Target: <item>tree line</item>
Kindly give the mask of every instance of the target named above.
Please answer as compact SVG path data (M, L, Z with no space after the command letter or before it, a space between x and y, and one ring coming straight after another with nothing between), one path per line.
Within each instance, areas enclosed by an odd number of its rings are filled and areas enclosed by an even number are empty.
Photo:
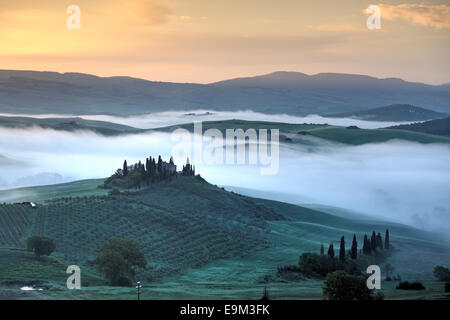
M360 249L360 254L370 255L378 250L389 250L390 244L389 230L387 229L385 233L384 243L380 231L377 235L374 230L369 241L367 234L364 235L363 246L361 251ZM353 237L351 248L349 251L349 255L351 259L357 259L358 255L358 244L355 233ZM345 239L343 235L340 240L339 256L339 260L344 261L346 257ZM328 247L327 255L332 258L334 258L335 254L333 242ZM320 254L323 255L325 250L323 243L320 249Z

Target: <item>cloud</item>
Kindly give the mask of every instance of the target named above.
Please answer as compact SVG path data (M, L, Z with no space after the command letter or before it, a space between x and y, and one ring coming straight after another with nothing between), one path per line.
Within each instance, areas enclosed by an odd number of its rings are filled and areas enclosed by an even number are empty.
M406 4L394 5L380 4L381 14L381 19L392 20L402 20L410 22L414 24L421 25L438 29L443 29L450 28L450 6L444 5L413 4Z
M196 110L172 111L150 113L137 116L130 116L126 117L103 115L75 115L87 120L111 122L130 126L142 129L150 129L163 127L178 124L192 123L195 121L216 121L236 119L255 121L267 121L289 123L303 123L326 124L341 126L347 126L354 125L364 129L377 129L402 124L408 124L413 122L368 121L349 118L330 118L317 115L310 115L303 117L284 114L266 114L249 110L243 110L230 112L205 109L200 109ZM18 116L38 118L66 118L68 115L48 114L35 115L25 114L16 114L0 113L0 116Z
M376 218L396 221L415 226L421 229L450 233L450 203L448 198L450 165L450 149L448 145L433 144L427 145L401 141L353 146L345 146L309 137L301 144L282 145L280 149L280 172L273 176L260 176L260 166L242 165L196 165L197 171L212 184L251 189L272 198L298 204L316 204L339 207L366 214ZM151 133L113 137L105 137L87 132L67 132L39 129L22 130L0 129L0 153L33 166L0 167L0 179L10 185L31 176L36 184L48 182L48 176L40 173L50 172L75 179L101 178L112 174L127 159L131 164L151 155L156 156L160 154L165 160L171 155L175 143L167 133ZM180 164L181 160L174 154L176 163ZM0 201L6 201L0 191Z
M175 9L171 1L153 0L130 0L132 1L127 1L125 6L122 1L115 1L107 7L109 12L120 21L129 24L141 24L160 25L169 22L174 16Z
M362 32L367 30L364 26L359 26L348 24L320 24L318 25L308 25L308 29L309 28L313 30L327 32Z

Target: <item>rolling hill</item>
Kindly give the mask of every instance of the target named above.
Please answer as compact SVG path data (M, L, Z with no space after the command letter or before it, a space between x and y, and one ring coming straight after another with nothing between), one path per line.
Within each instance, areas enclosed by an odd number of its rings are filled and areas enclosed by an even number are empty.
M389 228L394 252L389 261L405 279L432 280L431 272L434 265L450 262L450 246L438 236L399 224L354 218L348 219L290 204L242 196L211 185L199 177L182 177L152 185L138 192L123 192L118 195L99 195L92 186L99 181L88 181L84 195L79 196L83 188L80 182L58 186L45 186L47 192L61 197L40 201L36 210L23 205L6 204L0 205L0 248L0 261L6 261L0 270L0 297L3 288L9 298L20 292L14 286L15 281L39 281L50 289L34 294L44 298L133 299L133 288L119 289L101 286L100 275L85 262L94 256L102 241L113 236L137 238L149 263L149 269L138 273L137 277L144 282L143 296L149 298L182 299L191 298L235 298L258 299L264 286L269 286L275 298L321 298L322 281L312 279L301 283L277 278L277 266L297 263L299 253L319 250L321 243L336 243L343 234L349 240L355 233L360 244L364 234ZM32 265L36 263L32 256L18 249L23 248L26 236L39 233L50 237L56 241L55 260L47 260L32 272L18 273L14 271L26 261ZM45 273L61 265L79 264L89 280L89 286L75 292L62 289L66 281L60 272ZM388 289L387 293L398 299L400 293ZM428 290L423 296L431 294Z
M278 72L261 76L228 80L210 84L193 84L158 82L126 77L114 77L104 78L86 74L1 70L0 75L0 113L25 114L55 114L78 115L86 114L135 115L160 111L206 109L227 111L248 110L271 114L285 113L290 115L327 114L374 108L381 105L398 104L408 104L419 105L438 112L450 112L450 85L435 86L419 83L412 83L397 79L382 79L361 75L325 73L310 75L294 72Z
M388 129L403 130L441 136L450 137L450 117L446 117L448 118L432 120L424 122L411 124L394 126L387 128Z
M399 122L404 121L421 121L444 118L449 115L445 113L441 113L411 105L403 104L396 104L367 110L363 110L327 115L327 117L342 118L351 118L370 121L395 121Z
M449 143L450 141L447 137L438 137L430 134L405 130L391 130L395 128L375 129L361 129L354 127L345 127L322 124L293 124L274 122L240 120L232 119L234 120L206 121L202 123L204 131L212 128L219 129L224 135L226 129L241 129L246 130L251 129L280 129L280 142L297 143L305 143L309 136L335 142L353 145L361 145L367 143L385 142L390 140L397 139L422 143ZM0 116L0 127L11 128L40 128L71 132L76 131L89 131L106 136L114 136L126 134L136 134L150 132L171 132L180 128L193 132L194 128L193 123L184 124L152 129L138 129L133 127L102 121L85 120L80 118L43 118L21 117L4 117ZM442 125L439 121L437 124Z
M85 130L94 132L102 135L109 136L124 134L137 133L143 132L143 130L123 125L102 121L86 120L78 117L70 118L43 118L21 117L12 117L0 116L0 127L20 129L24 129L36 127L44 129L50 129L62 131L70 131Z
M353 145L360 145L368 143L373 143L384 142L395 139L403 140L421 143L449 143L450 139L416 132L401 130L394 130L389 128L383 129L360 129L356 127L344 127L321 124L292 124L272 122L237 120L227 120L223 121L210 121L201 123L204 131L211 128L215 128L219 130L224 134L226 129L236 129L240 128L244 130L253 129L257 130L262 129L280 129L280 141L290 143L303 143L307 141L308 137L320 138L330 141ZM193 123L166 127L152 130L159 131L170 132L179 128L185 129L191 132L195 129Z

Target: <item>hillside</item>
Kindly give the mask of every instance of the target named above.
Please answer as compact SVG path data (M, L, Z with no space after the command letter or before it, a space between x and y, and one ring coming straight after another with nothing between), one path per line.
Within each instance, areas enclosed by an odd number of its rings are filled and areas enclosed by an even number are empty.
M88 183L84 197L73 197L69 195L81 193L80 183L45 187L49 193L57 194L64 188L68 196L38 203L38 210L22 205L5 204L0 206L0 247L23 248L26 237L31 234L39 234L51 237L56 243L55 257L64 264L79 264L87 275L91 286L99 281L97 272L85 263L95 255L103 240L113 236L132 237L138 240L150 266L148 270L138 273L138 278L146 284L143 292L147 298L241 298L254 299L259 298L264 285L269 285L276 298L320 298L322 282L313 280L304 283L299 290L300 283L277 279L276 272L278 266L296 263L301 252L318 251L322 243L337 242L343 234L349 240L355 232L360 242L364 234L374 230L383 232L388 227L391 232L391 243L397 248L390 261L403 278L432 279L431 271L435 264L450 262L450 246L435 235L397 224L363 219L347 219L294 205L273 201L251 198L228 192L212 185L197 177L182 177L151 185L145 190L113 196L98 196ZM56 272L53 277L44 271L53 266L45 264L28 276L26 280L43 281L53 287L40 295L49 295L54 298L90 298L101 299L134 298L133 288L120 289L99 287L88 287L78 293L58 290L65 284L62 274ZM2 285L12 290L4 281L23 281L23 274L13 271L25 260L34 258L23 253L0 249L0 259L8 259L7 267L0 269L0 296Z
M322 124L293 124L274 122L240 120L232 119L234 120L212 121L206 121L202 123L203 130L214 128L221 130L224 135L226 129L239 129L247 130L251 128L256 130L263 129L280 129L280 141L290 143L310 143L307 138L312 137L324 139L330 141L353 145L361 145L367 143L385 142L393 139L397 139L422 143L449 143L450 141L447 137L437 137L428 133L434 132L432 128L434 122L427 125L429 132L419 132L419 130L390 130L393 129L403 129L403 127L396 127L381 129L360 129L352 127L345 127ZM70 132L80 130L89 131L106 136L114 136L128 134L135 134L158 131L167 132L171 132L179 128L183 128L193 133L194 127L193 123L184 124L152 129L139 129L110 122L86 120L79 118L44 118L18 117L0 117L0 127L13 128L44 128ZM0 163L14 163L13 161L0 155ZM445 122L435 122L445 131ZM436 128L436 133L440 130Z
M116 77L104 78L86 74L3 70L0 73L0 113L25 114L56 114L79 115L85 114L134 115L159 111L206 109L226 111L249 110L271 114L285 113L291 115L326 114L358 110L386 105L403 103L417 105L439 112L448 112L450 108L450 85L437 86L408 82L398 79L381 79L360 75L324 73L313 75L291 72L278 72L261 76L229 80L210 84L195 84L156 82L127 77Z
M266 220L286 219L279 214L246 198L231 194L210 185L197 177L181 177L172 181L162 182L151 186L144 191L124 195L108 196L73 197L69 195L40 203L38 209L31 209L24 205L1 205L0 245L4 246L23 247L26 237L33 234L50 236L58 244L56 252L62 254L65 260L82 265L94 257L95 251L103 241L113 236L136 238L141 245L147 258L151 263L151 269L145 272L145 277L149 279L183 271L187 268L197 267L217 259L239 257L250 251L267 247L270 242ZM77 188L77 184L72 185Z
M415 132L423 133L441 136L450 137L450 117L428 121L420 123L416 123L405 125L393 126L386 129L405 130Z
M403 104L396 104L367 110L363 110L327 115L327 117L340 118L351 118L370 121L395 121L399 122L404 121L422 121L443 118L449 115L445 113L441 113L411 105Z
M85 130L94 132L102 135L109 136L124 134L144 132L142 130L127 126L103 121L86 120L81 118L43 118L21 117L10 117L0 116L0 127L22 129L37 127L44 129L50 129L62 131L68 131Z
M226 129L235 129L240 128L244 130L252 128L257 130L262 129L280 129L280 141L290 143L305 143L309 137L319 138L336 142L353 145L361 145L367 143L371 143L384 142L395 139L403 140L422 143L450 143L450 139L443 137L437 137L432 135L415 132L401 130L383 129L360 129L352 127L346 127L334 126L323 124L293 124L259 121L229 120L223 121L211 121L202 123L202 128L204 131L211 128L220 129L224 135ZM182 124L152 130L169 132L181 128L193 132L194 128L194 124Z

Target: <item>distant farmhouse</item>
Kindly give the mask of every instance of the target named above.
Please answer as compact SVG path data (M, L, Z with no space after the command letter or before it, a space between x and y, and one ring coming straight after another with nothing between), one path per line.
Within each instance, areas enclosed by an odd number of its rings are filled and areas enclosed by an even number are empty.
M33 208L37 208L37 204L33 202L23 202L21 203L14 203L17 205L23 205L30 206L28 207L35 209Z

